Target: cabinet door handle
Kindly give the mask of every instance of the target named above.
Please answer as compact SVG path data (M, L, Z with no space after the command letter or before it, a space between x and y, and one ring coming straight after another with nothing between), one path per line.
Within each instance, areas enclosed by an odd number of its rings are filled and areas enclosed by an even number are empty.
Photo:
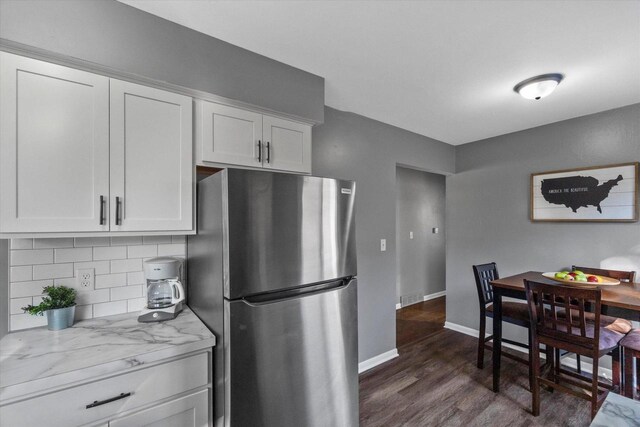
M268 163L270 163L270 142L265 143L267 144L267 148L266 161Z
M105 225L105 197L101 195L100 198L100 210L99 225Z
M88 409L103 405L109 403L125 398L131 396L131 392L127 392L129 393L121 393L120 395L107 399L101 401L97 401L97 400L90 404L86 405L86 409Z
M262 161L262 144L260 139L257 144L258 148L258 162L261 163Z
M121 210L122 205L121 198L117 196L116 197L116 202L115 221L115 225L121 225L122 223Z

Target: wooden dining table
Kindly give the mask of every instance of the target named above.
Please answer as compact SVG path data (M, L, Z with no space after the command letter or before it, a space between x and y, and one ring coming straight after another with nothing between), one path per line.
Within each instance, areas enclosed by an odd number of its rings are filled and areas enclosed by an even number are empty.
M560 284L543 276L541 272L529 271L523 273L494 280L490 282L493 288L493 347L492 351L493 383L493 392L499 392L501 356L502 350L502 297L509 297L519 299L526 299L524 280L550 284ZM640 282L627 283L623 282L618 285L596 286L602 290L601 302L603 306L615 307L623 309L636 315L640 314Z

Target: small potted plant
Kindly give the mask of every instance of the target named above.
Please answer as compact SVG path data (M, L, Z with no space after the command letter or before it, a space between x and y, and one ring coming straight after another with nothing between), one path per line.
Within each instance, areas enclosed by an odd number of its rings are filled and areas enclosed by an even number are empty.
M49 330L59 330L64 329L73 325L75 313L75 305L76 291L71 288L63 286L47 286L42 289L45 295L40 303L35 306L31 305L21 308L27 313L34 315L42 315L46 313Z

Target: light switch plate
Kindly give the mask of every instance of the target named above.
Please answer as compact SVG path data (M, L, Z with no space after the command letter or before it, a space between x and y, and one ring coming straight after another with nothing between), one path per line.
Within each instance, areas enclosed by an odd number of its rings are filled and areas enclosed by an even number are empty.
M410 231L409 234L409 238L411 239L415 238L414 237L413 231Z
M386 251L386 239L381 239L380 242L380 251L382 252Z

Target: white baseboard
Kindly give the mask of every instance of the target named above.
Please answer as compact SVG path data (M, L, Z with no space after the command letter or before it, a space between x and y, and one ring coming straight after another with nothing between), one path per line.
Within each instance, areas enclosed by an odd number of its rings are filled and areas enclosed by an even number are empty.
M479 334L478 330L447 321L445 321L445 328L478 338ZM572 357L566 357L562 359L562 365L575 369L577 368L577 361ZM608 368L599 367L599 376L609 379L612 379L612 371ZM503 346L520 352L528 355L528 350L523 348L506 343L503 343ZM591 363L588 363L583 360L581 363L581 369L586 372L591 373L593 372L593 367ZM540 357L544 357L543 353ZM490 332L485 335L490 335Z
M423 301L426 301L438 298L446 295L446 290L444 291L442 291L434 293L427 295L424 296Z
M379 365L383 363L393 359L399 356L398 352L396 348L394 349L378 355L359 363L358 370L360 374Z
M438 298L444 296L446 296L446 290L427 295L423 296L423 301L427 301ZM396 303L396 310L402 308L401 304L400 303ZM417 303L420 301L416 302Z

